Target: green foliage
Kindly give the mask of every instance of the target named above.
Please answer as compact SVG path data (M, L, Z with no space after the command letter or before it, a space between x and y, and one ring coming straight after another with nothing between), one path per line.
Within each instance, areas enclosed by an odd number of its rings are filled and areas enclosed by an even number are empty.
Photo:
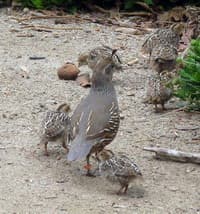
M109 8L117 6L116 5L116 0L66 0L17 0L22 3L22 5L26 7L30 7L38 9L42 9L47 8L47 9L57 7L61 7L71 12L76 11L79 9L85 8L85 5L89 3L90 4L95 4L105 8ZM169 8L178 5L184 5L182 4L188 3L199 4L199 0L188 0L190 1L184 0L168 0L164 1L158 0L121 0L121 9L128 10L136 10L140 8L141 9L136 3L136 2L140 2L145 3L149 6L153 6L154 7L158 6L164 8Z
M74 0L19 0L17 1L21 2L24 7L30 7L38 9L48 9L56 7L60 7L64 8L69 12L76 12L76 11L80 6L80 2L78 0L72 1Z
M189 52L186 58L184 59L179 59L179 61L183 66L183 67L179 72L179 76L178 78L174 80L174 84L176 87L175 95L183 100L188 101L190 109L191 108L200 111L200 39L192 40Z

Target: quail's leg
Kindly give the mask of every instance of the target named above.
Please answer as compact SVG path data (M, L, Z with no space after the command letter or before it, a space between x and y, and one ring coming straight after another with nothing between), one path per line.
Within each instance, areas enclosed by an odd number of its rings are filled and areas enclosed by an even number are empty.
M162 109L163 111L166 110L165 105L164 107L164 103L161 103Z
M124 187L122 184L120 188L117 192L117 195L121 195L122 193L122 189L123 191Z
M124 192L122 193L126 194L128 189L128 184L126 184L124 188Z
M64 147L67 151L68 154L69 151L67 144L69 143L69 134L66 132L65 131L62 137L62 143L63 149Z
M94 169L93 174L96 176L100 176L101 172L100 166L101 162L97 155L97 153L95 153L95 158L98 163L98 166Z
M95 177L91 172L91 166L89 161L90 155L89 153L86 158L87 164L85 167L86 170L87 168L87 171L86 176Z
M45 153L43 153L47 156L49 156L49 154L47 150L48 141L45 141L44 144L45 149Z
M43 145L44 143L44 154L45 156L49 156L47 149L48 139L43 135L41 136L40 145Z
M68 153L69 150L67 146L66 145L65 139L63 139L62 142L63 149L64 147L67 151Z
M159 112L157 104L155 104L155 111L156 113Z

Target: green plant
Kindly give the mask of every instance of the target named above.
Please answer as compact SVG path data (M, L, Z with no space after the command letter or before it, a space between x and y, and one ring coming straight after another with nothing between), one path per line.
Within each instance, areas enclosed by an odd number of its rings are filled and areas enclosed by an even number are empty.
M21 2L24 7L29 7L39 9L49 9L55 7L59 7L64 8L69 12L76 12L77 9L80 8L80 1L76 0L72 1L74 0L19 0L17 1Z
M176 88L175 93L175 95L183 100L188 101L188 102L190 109L200 110L200 39L199 39L191 41L191 45L187 56L185 59L179 59L179 63L181 63L183 67L179 72L179 77L174 80L174 84Z
M95 4L100 6L104 8L108 8L108 9L116 6L117 1L115 0L64 0L16 0L20 2L21 2L23 6L28 7L30 7L38 9L42 9L46 8L48 9L56 7L60 7L65 9L66 10L71 12L76 11L83 8L88 8L84 5L91 4ZM157 7L161 7L166 9L175 6L187 4L189 3L199 5L199 0L188 0L190 1L184 0L168 0L164 1L158 0L120 0L120 8L123 10L133 10L142 9L135 3L139 2L147 4L148 6Z
M153 5L153 0L141 0L143 1L139 0L141 1L135 0L125 0L124 3L124 8L125 10L129 10L134 9L135 6L137 2L143 2L150 6L151 5Z

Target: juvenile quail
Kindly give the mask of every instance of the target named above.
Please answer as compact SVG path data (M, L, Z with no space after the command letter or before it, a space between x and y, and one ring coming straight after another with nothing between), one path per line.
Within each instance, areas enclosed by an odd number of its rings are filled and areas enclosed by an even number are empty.
M71 131L70 122L70 117L69 117L67 112L69 112L70 108L68 104L64 103L58 107L56 111L48 111L43 121L42 126L41 143L44 144L45 148L45 155L49 155L47 150L47 146L49 141L54 141L59 140L62 142L62 146L68 151L68 147L67 147L66 143L69 143L70 135Z
M170 27L172 28L166 29L158 29L148 35L147 36L144 41L142 45L142 49L141 49L143 53L148 54L151 58L151 56L153 49L157 48L164 45L165 47L169 45L170 45L175 48L178 49L180 38L183 32L184 28L184 24L182 23L178 24L175 24Z
M150 60L150 68L151 66L152 70L158 72L156 73L160 73L165 70L171 71L175 68L177 56L178 56L178 53L176 48L174 48L174 46L170 44L166 45L163 44L153 49L152 52Z
M129 185L134 179L143 177L142 176L142 174L139 168L135 163L134 160L131 159L124 154L119 154L115 155L112 151L103 149L100 153L97 154L97 158L100 163L99 166L100 175L104 176L107 180L113 183L118 183L120 184L120 188L117 194L126 194Z
M93 72L92 81L92 86L89 93L86 98L81 101L74 112L71 118L71 125L73 130L71 147L70 147L68 155L68 160L71 161L79 160L85 158L86 158L87 162L86 169L87 167L87 174L88 176L92 175L90 171L90 162L89 160L92 153L97 153L101 151L105 146L112 142L116 135L118 130L120 120L119 115L118 103L115 89L112 82L112 77L114 70L114 66L113 58L115 55L116 50L114 50L112 55L100 60L97 64Z
M78 59L78 63L79 67L83 65L88 65L89 68L93 70L97 64L100 59L104 59L111 56L114 50L111 48L107 46L100 46L93 49L87 53L80 54L79 58ZM121 64L122 63L118 55L115 53L112 57L113 65L114 63L114 68L112 69L118 70L122 69Z
M144 101L144 103L154 104L155 106L155 111L158 112L158 108L157 106L159 103L162 107L162 110L165 110L165 104L172 96L172 89L166 87L166 84L168 80L164 73L162 74L156 74L149 77L147 82L146 91L146 97Z

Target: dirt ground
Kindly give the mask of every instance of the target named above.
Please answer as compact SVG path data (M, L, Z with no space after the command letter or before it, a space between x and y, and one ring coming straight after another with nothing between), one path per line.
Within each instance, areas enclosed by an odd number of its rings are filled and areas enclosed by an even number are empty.
M66 213L70 214L89 213L97 214L108 213L200 213L200 170L199 165L191 164L184 164L153 159L153 154L142 150L144 146L157 146L177 149L193 152L199 152L200 124L200 114L185 113L180 111L169 110L163 113L155 113L152 105L146 105L141 102L145 92L145 75L150 73L142 60L122 72L115 74L114 81L118 95L121 114L124 118L121 122L119 131L116 138L109 147L116 152L123 152L133 158L140 167L145 181L132 183L127 196L118 196L114 194L119 187L112 185L101 177L89 178L82 174L84 161L71 164L67 163L65 150L57 143L49 143L50 157L43 156L44 148L39 145L39 131L42 117L48 109L54 109L62 102L70 103L72 110L76 107L82 97L87 94L89 89L82 88L75 81L63 81L58 79L56 69L68 60L77 63L77 58L80 52L83 52L102 44L106 44L119 49L119 54L124 62L140 56L139 51L143 36L135 36L116 32L114 26L110 27L86 22L80 24L54 25L54 20L31 20L27 23L56 27L81 27L81 30L56 30L52 32L39 32L24 28L10 16L0 11L0 86L1 99L0 108L0 204L0 213ZM45 60L30 60L31 55L45 57ZM166 106L168 107L176 105L177 100L173 101ZM81 71L89 71L88 67L83 67Z

